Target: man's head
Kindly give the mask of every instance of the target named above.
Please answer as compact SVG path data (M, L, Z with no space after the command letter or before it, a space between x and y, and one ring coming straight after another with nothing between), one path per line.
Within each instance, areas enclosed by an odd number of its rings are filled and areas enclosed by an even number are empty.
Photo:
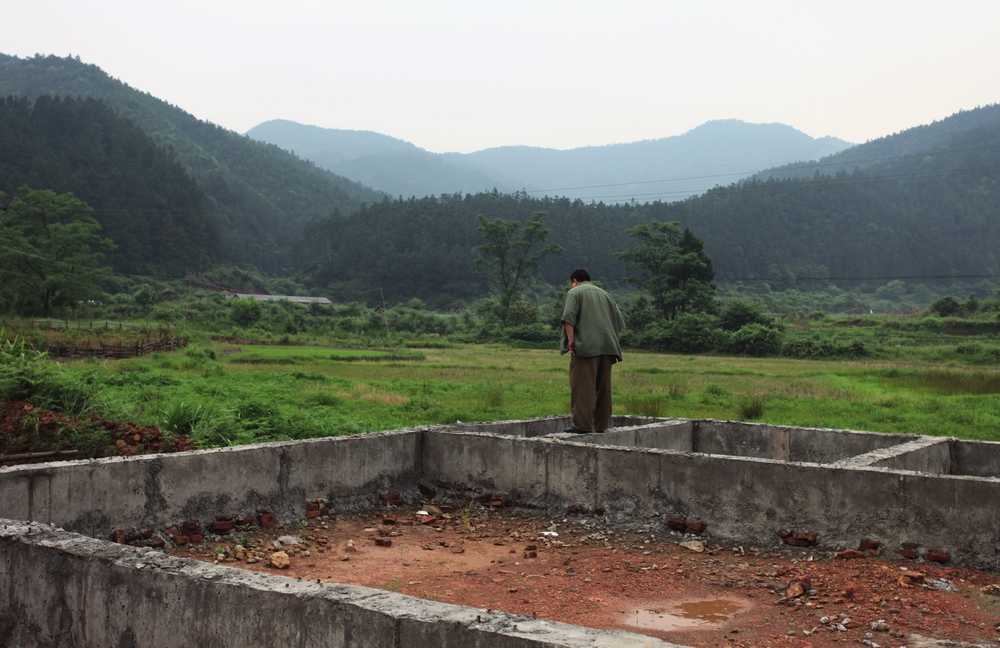
M571 286L575 286L579 283L592 280L589 274L585 269L580 268L573 271L570 276L570 280Z

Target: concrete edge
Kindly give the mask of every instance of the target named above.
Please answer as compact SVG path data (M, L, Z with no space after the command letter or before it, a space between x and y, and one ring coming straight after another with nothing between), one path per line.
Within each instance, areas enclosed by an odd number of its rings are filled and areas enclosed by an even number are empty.
M119 645L123 636L136 648L166 644L235 646L258 645L263 634L299 646L329 645L315 629L316 613L346 641L334 645L365 646L435 645L443 648L472 645L488 648L684 648L648 636L613 630L599 630L529 617L425 600L383 590L342 584L318 584L166 555L156 550L118 545L47 526L0 519L0 625L14 638L54 635L73 645ZM198 623L193 623L187 606L165 605L173 597L189 600L193 592L199 599ZM91 588L105 580L113 585L98 598L76 589ZM380 630L382 635L353 639L351 630L338 627L355 625L357 633ZM39 573L47 573L58 564L56 577L38 578ZM282 624L273 624L268 607L282 618ZM288 614L306 605L310 614ZM31 588L14 587L31 580ZM233 608L230 599L246 602Z

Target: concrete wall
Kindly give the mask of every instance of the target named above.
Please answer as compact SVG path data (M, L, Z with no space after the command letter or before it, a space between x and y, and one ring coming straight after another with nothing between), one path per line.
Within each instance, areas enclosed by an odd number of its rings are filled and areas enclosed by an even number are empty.
M709 536L722 541L768 545L778 544L778 530L799 530L818 533L823 547L855 547L863 536L878 540L890 551L907 541L948 553L954 562L995 570L999 567L997 539L1000 525L992 504L1000 498L1000 479L953 476L861 465L847 466L591 444L559 439L529 439L478 434L456 439L455 435L428 429L425 433L422 462L425 477L507 492L526 501L555 508L576 504L590 509L604 508L612 520L636 522L639 516L696 516L708 523ZM938 466L948 440L935 440L882 459L906 465ZM770 440L770 434L753 437Z
M350 437L245 446L196 452L0 468L0 517L44 522L101 538L116 528L166 527L183 520L196 519L206 522L223 513L253 513L268 507L282 520L303 517L307 500L323 497L335 507L354 510L376 505L380 492L416 486L422 437L418 429Z
M989 477L1000 477L1000 443L975 441L968 441L951 439L952 451L952 474L971 475Z
M669 648L673 645L645 636L621 632L596 630L526 617L428 601L386 591L345 585L309 583L169 556L156 551L113 544L45 527L0 519L0 647L9 648L72 646L115 646L121 648L280 646L290 648L445 648L456 647L505 648Z

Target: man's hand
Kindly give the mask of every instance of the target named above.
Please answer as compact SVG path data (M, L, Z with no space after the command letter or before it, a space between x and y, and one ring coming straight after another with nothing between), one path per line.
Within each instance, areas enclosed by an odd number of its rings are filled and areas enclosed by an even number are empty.
M574 337L574 327L570 324L568 322L564 322L564 325L567 337L569 349L572 356L576 356L576 353Z

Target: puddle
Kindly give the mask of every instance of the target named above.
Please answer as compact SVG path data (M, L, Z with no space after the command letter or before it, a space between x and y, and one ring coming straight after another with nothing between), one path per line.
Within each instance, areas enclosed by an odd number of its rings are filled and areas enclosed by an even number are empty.
M626 618L625 624L640 628L664 631L704 628L722 623L737 613L743 610L744 606L732 600L716 599L678 603L663 607L641 607L634 609Z

